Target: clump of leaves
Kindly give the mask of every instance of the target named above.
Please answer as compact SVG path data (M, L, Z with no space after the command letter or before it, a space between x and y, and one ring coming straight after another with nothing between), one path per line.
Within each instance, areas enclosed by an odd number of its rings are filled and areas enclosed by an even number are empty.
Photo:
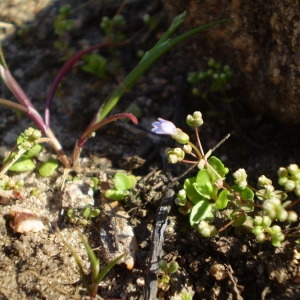
M226 65L223 65L212 58L210 58L207 63L208 69L204 71L194 72L190 72L188 76L187 81L193 86L192 91L193 94L203 99L209 99L210 93L221 92L222 95L221 100L225 103L229 103L233 101L233 98L227 96L227 89L228 89L232 80L233 76L230 66Z
M229 171L218 157L211 156L212 150L204 153L200 139L199 128L203 123L202 113L198 111L186 117L187 124L194 129L195 134L198 145L192 143L188 135L169 121L161 119L154 123L152 131L158 134L169 135L179 143L182 147L170 148L166 149L166 154L170 163L183 162L196 165L199 169L196 175L185 180L182 188L178 193L175 201L182 213L189 215L190 225L195 228L203 237L212 237L230 226L237 227L243 226L251 231L258 242L270 241L276 247L280 246L285 237L284 231L288 225L299 220L296 212L290 209L294 202L288 198L287 192L292 191L297 195L299 186L300 170L296 164L292 164L285 168L280 168L278 172L280 185L284 186L284 190L276 190L270 179L263 175L258 178L259 189L255 189L248 184L246 171L242 168L233 173L234 184L230 185L225 179ZM224 224L221 228L216 228L215 221L217 212ZM192 159L185 159L188 154Z
M68 58L72 55L72 51L69 48L70 33L73 29L75 24L74 20L70 18L72 11L71 5L66 4L68 5L61 6L59 9L59 13L54 22L54 31L57 36L57 40L55 41L54 46L58 49L64 54L64 58Z
M17 144L8 156L4 158L4 168L0 171L0 176L4 174L8 170L16 172L21 172L30 171L34 170L37 166L36 159L39 155L43 147L42 147L41 143L46 142L51 142L51 140L47 138L42 138L42 132L29 126L17 139ZM49 160L43 163L37 168L40 175L44 177L47 177L52 175L59 165L58 161L50 158Z
M67 211L67 215L69 219L70 223L84 225L84 226L88 225L91 221L93 219L99 216L100 214L100 209L89 205L88 206L82 209L74 209L72 208Z
M123 15L119 14L118 14L111 18L110 18L106 16L103 17L101 21L100 26L103 30L105 34L106 38L106 40L108 40L112 42L120 42L125 40L126 38L122 31L126 25L126 20Z
M158 264L161 270L161 275L158 279L158 287L160 288L164 291L168 291L170 287L171 275L172 274L178 271L179 267L178 263L174 261L169 263L166 260L162 259L158 262Z
M100 78L104 77L106 72L107 63L107 59L101 55L93 53L92 54L88 54L83 57L85 64L81 67L83 71L97 76Z
M3 190L18 190L22 188L24 184L24 181L22 180L15 180L6 175L4 175L0 180L0 188Z
M131 189L135 186L137 181L135 176L133 175L129 175L122 173L116 173L113 179L114 187L115 188L106 190L105 195L106 198L113 200L122 200L129 195Z

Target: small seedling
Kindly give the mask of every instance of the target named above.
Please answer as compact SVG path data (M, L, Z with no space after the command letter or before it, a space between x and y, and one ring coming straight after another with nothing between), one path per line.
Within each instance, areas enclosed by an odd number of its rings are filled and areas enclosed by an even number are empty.
M4 175L0 180L0 188L3 190L19 190L23 187L24 183L24 181L23 180L19 180L15 181L15 180L6 175Z
M42 149L41 143L46 142L50 142L52 141L46 138L42 138L42 135L40 131L30 127L20 134L17 140L17 144L8 156L4 158L4 162L5 166L0 173L0 177L8 170L16 172L20 172L31 171L36 168L36 159L40 153ZM41 176L46 177L51 176L59 165L58 161L54 159L50 159L43 163L38 167L38 171Z
M164 291L168 291L170 287L171 274L172 274L178 271L179 267L178 263L176 262L167 263L167 261L163 259L161 259L158 263L159 266L162 272L162 274L160 278L158 280L158 287L162 289Z
M222 96L221 98L224 103L229 103L233 101L233 98L228 97L226 91L232 80L233 74L228 64L223 66L212 58L207 61L208 70L199 72L193 72L189 73L187 80L193 87L192 92L194 95L199 97L203 99L209 99L209 93L217 92L221 92ZM207 85L209 86L207 89Z
M70 5L65 5L59 8L59 13L54 22L54 31L58 38L57 39L54 44L55 47L61 51L64 55L64 59L71 57L72 53L69 48L69 38L70 40L69 33L73 30L74 26L74 20L69 18L72 12L72 9Z
M100 213L100 209L90 206L88 206L84 208L80 210L81 209L74 209L72 208L68 210L67 215L69 219L70 222L74 224L80 224L85 226L89 224L92 219L97 217Z
M108 273L126 254L126 253L113 260L101 271L100 265L100 261L97 257L95 253L92 249L85 237L81 233L81 239L83 243L89 258L91 271L88 273L84 272L83 264L80 258L76 252L70 244L63 240L64 243L71 253L74 258L76 263L79 270L80 276L84 286L86 289L90 299L96 299L97 294L99 285L104 278Z
M85 63L82 67L82 70L88 73L93 74L101 78L105 76L107 65L107 59L102 56L101 55L92 53L93 54L88 54L83 57L83 59Z
M114 176L114 187L115 188L106 190L105 195L106 198L113 200L122 200L129 195L130 190L134 187L136 183L136 179L134 175L127 175L123 173L116 173Z
M100 25L105 34L107 40L111 42L120 42L125 40L126 38L122 31L126 25L126 21L123 15L119 14L111 18L104 16L102 19Z
M185 214L189 214L190 225L195 228L203 237L211 237L221 232L230 226L237 227L243 226L252 232L258 242L271 241L274 247L279 247L285 239L284 228L285 223L294 223L299 219L296 212L289 209L293 204L292 200L288 200L286 191L293 192L297 195L300 182L300 170L296 164L292 164L285 168L280 168L278 173L280 185L284 186L284 191L275 189L271 180L263 175L258 178L259 190L248 185L247 174L244 169L240 169L233 173L234 184L230 185L225 179L229 171L218 157L212 156L212 149L204 153L200 139L199 128L203 123L202 113L198 111L186 117L187 126L193 127L198 145L191 142L189 135L178 128L171 122L163 119L154 122L152 132L158 134L169 135L181 145L180 147L166 149L166 155L169 162L174 164L180 162L196 165L199 169L196 176L187 178L184 182L183 187L178 193L175 202L179 206L179 210ZM224 224L220 229L216 228L215 222L217 211ZM185 159L188 154L192 159Z

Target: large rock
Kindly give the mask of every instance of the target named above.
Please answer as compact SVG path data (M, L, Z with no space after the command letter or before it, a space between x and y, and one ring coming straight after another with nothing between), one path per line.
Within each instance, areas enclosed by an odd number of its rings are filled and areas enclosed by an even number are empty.
M204 0L200 1L192 0L165 0L164 5L170 19L183 11L187 11L187 15L184 30L190 29L205 23L224 18L232 19L225 25L219 25L197 36L190 45L189 49L192 54L186 56L187 61L193 59L193 65L197 65L197 61L203 60L203 56L210 56L230 65L234 72L234 83L236 90L235 100L245 102L254 110L270 113L279 120L291 123L300 123L300 0L260 0L256 1L238 0L227 1L221 0Z

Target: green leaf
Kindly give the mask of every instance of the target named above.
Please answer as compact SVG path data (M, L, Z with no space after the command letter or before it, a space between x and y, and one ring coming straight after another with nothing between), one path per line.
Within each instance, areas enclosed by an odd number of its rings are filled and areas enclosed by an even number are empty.
M219 195L214 207L218 210L226 208L229 200L228 201L227 195L228 195L231 193L227 190L222 190L222 191Z
M203 197L207 199L210 199L213 193L213 186L211 182L211 178L207 169L204 169L199 171L196 178L196 182L194 185L195 188L198 193Z
M246 201L249 200L253 199L254 197L254 192L248 187L244 188L246 189L241 189L238 185L234 185L233 187L232 185L232 189L240 194L241 198Z
M114 184L116 189L121 191L125 191L130 189L136 184L136 180L135 176L131 175L127 175L123 173L116 173L114 177Z
M197 33L209 28L215 25L223 23L229 21L224 19L214 22L200 26L182 34L172 39L169 38L171 34L173 34L183 22L185 17L185 13L184 13L176 17L168 29L160 39L153 47L153 48L146 52L140 61L134 69L125 77L123 81L112 93L104 102L98 111L96 117L97 121L103 120L106 116L116 105L125 92L131 89L137 80L154 62L160 58L163 54L171 49L181 42L194 35Z
M100 209L96 209L94 208L92 209L91 209L89 217L92 218L93 218L97 217L100 213Z
M98 54L95 54L91 53L93 54L88 54L84 56L83 55L83 59L86 63L86 64L82 66L82 70L89 73L96 75L100 77L103 77L105 74L107 64L107 60L102 56Z
M189 200L194 204L198 203L200 200L204 200L206 198L202 196L198 192L195 187L196 183L196 177L191 177L193 178L187 178L184 183L184 188L186 191L186 195Z
M128 191L112 189L109 189L105 191L105 197L109 199L118 201L124 199L129 193Z
M191 226L198 224L200 220L209 220L213 218L212 209L212 205L207 200L204 200L200 201L195 205L193 207L190 214L190 222Z
M214 156L211 156L208 160L208 162L213 169L220 175L222 179L225 179L225 175L229 172L229 169L226 167L224 165L221 160ZM208 170L211 177L214 183L219 177L208 167Z
M133 188L136 184L137 181L135 176L133 175L129 175L127 176L128 178L129 183L128 188L129 190Z
M121 255L112 261L110 262L109 263L100 273L96 279L95 282L96 283L99 285L99 284L111 269L126 255L128 254L126 253L125 253Z
M48 161L43 163L38 169L39 174L44 177L48 177L53 175L54 171L58 168L59 164L59 161L54 159L49 159Z
M232 226L236 227L240 226L245 223L245 222L247 218L247 217L246 213L245 213L241 211L234 211L230 216L231 220L233 220L234 221L232 225Z
M41 144L37 144L35 145L27 152L22 156L25 158L33 158L38 156L42 149L43 148Z
M88 219L90 217L91 209L92 208L89 207L85 208L82 212L82 216L86 219Z
M178 271L179 267L179 264L177 262L173 261L173 263L172 261L168 267L168 273L171 274L172 274Z
M236 201L235 203L245 212L252 212L254 209L254 193L250 188L246 187L245 189L241 189L238 185L234 185L233 184L232 189L239 194L242 200L243 201Z
M81 238L83 243L85 247L91 264L92 270L92 280L94 284L96 282L98 277L101 273L99 275L100 269L100 260L99 260L89 244L85 237L81 234Z
M26 158L21 158L15 162L9 169L11 171L17 172L21 172L32 171L36 166L32 159Z

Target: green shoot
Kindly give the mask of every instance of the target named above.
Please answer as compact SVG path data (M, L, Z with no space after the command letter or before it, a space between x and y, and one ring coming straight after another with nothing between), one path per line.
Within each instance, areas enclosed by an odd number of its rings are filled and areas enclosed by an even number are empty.
M130 190L134 187L136 183L136 179L135 176L131 175L127 175L123 173L116 173L114 176L114 187L115 188L106 190L105 195L106 198L113 200L122 200L127 196L129 195Z
M118 257L109 263L105 268L101 270L100 265L100 261L97 257L95 253L92 249L85 237L81 233L81 239L83 243L89 258L90 264L91 269L89 273L85 273L82 262L79 256L70 244L63 240L64 243L71 253L78 267L81 279L87 291L87 292L91 299L95 299L98 291L98 287L100 283L109 272L126 254L126 253Z

